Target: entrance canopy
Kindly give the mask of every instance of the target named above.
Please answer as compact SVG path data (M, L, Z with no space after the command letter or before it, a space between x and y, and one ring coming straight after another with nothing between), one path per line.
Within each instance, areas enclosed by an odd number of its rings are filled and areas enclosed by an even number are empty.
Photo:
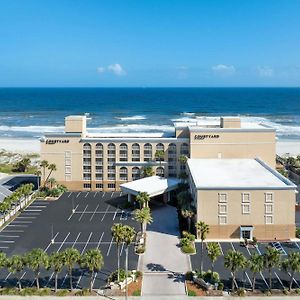
M152 197L166 193L176 189L181 181L180 179L174 178L167 178L156 176L152 176L125 183L120 185L122 192L132 195L136 196L139 192L144 192L148 193L150 197Z

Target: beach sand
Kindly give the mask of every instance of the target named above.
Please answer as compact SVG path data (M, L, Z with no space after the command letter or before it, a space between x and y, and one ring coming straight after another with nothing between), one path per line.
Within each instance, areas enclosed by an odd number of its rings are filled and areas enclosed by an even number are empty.
M0 149L4 149L8 151L24 154L25 153L39 153L40 149L40 144L39 139L16 139L0 138ZM276 146L276 153L279 155L291 155L293 156L300 155L300 140L278 140Z

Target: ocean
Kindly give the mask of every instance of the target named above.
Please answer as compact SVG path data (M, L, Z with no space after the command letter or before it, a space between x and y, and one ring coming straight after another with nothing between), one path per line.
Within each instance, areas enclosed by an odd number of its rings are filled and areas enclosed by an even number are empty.
M126 132L130 131L145 132L162 132L169 133L173 132L172 121L177 120L203 119L209 122L223 115L238 115L247 122L260 122L275 127L279 139L300 139L300 88L0 88L0 101L1 105L0 118L0 138L37 138L42 136L44 132L58 132L63 130L65 116L73 114L80 114L89 113L91 118L87 127L93 132L99 131L106 132Z

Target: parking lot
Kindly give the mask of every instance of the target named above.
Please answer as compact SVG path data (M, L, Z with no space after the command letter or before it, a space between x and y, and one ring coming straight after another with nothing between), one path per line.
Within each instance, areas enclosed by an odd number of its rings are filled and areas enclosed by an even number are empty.
M49 254L53 252L62 251L68 247L72 247L78 249L82 253L91 248L98 248L102 253L104 260L104 266L102 270L94 276L94 288L100 288L106 284L106 280L108 275L117 268L117 247L111 235L111 226L115 223L121 223L132 226L138 229L140 224L134 221L130 212L125 210L121 209L121 204L127 201L127 196L122 196L121 192L67 192L62 195L58 201L46 201L36 200L13 221L0 232L0 250L4 252L8 255L18 254L22 254L34 248L42 248ZM79 269L74 269L74 287L88 287L88 276ZM15 275L11 274L6 270L2 270L0 274L2 286L10 285L14 286L17 282ZM41 285L49 287L54 286L54 274L51 272L42 271L41 276ZM32 271L25 269L21 277L23 285L30 286L34 284L34 275ZM129 255L129 269L137 269L138 256L134 252L133 246L130 246ZM58 284L59 288L69 288L66 269L60 275ZM121 245L121 267L124 267L125 259L124 245Z
M240 251L249 260L252 253L264 254L267 246L271 246L279 250L281 254L281 258L285 259L290 251L300 251L300 245L296 242L282 243L278 242L274 243L259 243L257 248L247 248L242 246L238 243L224 242L219 243L222 255L217 260L215 264L214 271L219 272L221 280L222 280L227 288L231 288L231 275L230 271L224 268L224 257L228 250ZM278 269L272 270L272 288L278 289L288 288L289 277L286 273ZM251 271L247 269L247 270L238 272L237 274L236 287L243 287L248 289L252 288L252 275ZM265 271L257 275L256 284L256 288L264 290L268 289L268 272ZM200 268L200 259L201 243L196 243L197 254L191 256L191 259L193 270ZM208 256L206 247L204 247L204 271L211 269L211 262ZM296 274L294 283L294 287L300 288L300 274Z

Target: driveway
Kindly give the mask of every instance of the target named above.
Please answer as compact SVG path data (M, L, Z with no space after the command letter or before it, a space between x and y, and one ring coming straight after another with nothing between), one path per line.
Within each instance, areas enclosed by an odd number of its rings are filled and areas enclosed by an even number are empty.
M147 227L147 241L145 254L140 258L139 265L139 269L143 271L144 275L142 293L144 295L184 295L185 293L184 279L183 274L191 269L190 256L183 254L178 246L179 242L179 231L176 207L168 206L156 206L152 207L153 223Z

